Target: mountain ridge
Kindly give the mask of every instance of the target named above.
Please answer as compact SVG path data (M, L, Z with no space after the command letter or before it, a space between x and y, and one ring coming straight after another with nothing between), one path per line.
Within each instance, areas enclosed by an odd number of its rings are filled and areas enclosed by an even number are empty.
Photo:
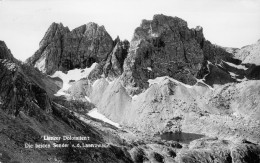
M99 44L103 37L94 34L90 32L85 36L81 34L85 32L87 25L83 25L70 31L61 24L53 23L46 33L40 45L40 49L31 57L26 62L49 74L53 74L56 70L67 71L76 68L82 68L89 67L96 61L98 65L90 76L90 80L100 78L103 74L112 79L122 75L124 86L128 87L131 94L137 93L147 88L147 80L166 75L170 76L180 81L193 85L205 75L207 67L206 61L208 60L217 65L222 60L233 62L232 55L220 47L212 44L204 38L202 27L199 26L192 29L188 29L187 22L179 18L159 14L154 16L153 20L143 20L140 26L135 29L131 43L127 41L120 41L119 37L113 41L103 27L100 31L104 33L105 37L107 43ZM87 31L96 31L98 25L94 23L88 23L91 24ZM99 52L93 48L99 49L108 45L104 50L103 57L99 57ZM89 45L88 42L82 43L80 39L87 40L93 37L96 38L97 42L92 41ZM53 26L62 28L64 32L55 32ZM229 78L227 82L232 81L229 73L220 72ZM66 43L66 40L74 40L73 46ZM119 50L116 50L117 46L117 42L120 42ZM170 63L177 63L175 67ZM84 50L86 46L90 50ZM70 55L76 55L72 59ZM49 44L50 47L43 46Z

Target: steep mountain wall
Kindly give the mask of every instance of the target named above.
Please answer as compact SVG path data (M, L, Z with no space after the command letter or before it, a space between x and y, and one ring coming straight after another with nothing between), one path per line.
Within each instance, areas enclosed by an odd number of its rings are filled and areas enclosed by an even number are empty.
M204 70L207 59L213 63L220 63L221 60L226 60L232 57L231 54L219 47L212 44L204 38L202 27L197 27L194 29L188 29L187 22L177 17L173 17L162 15L155 15L152 20L143 20L140 26L136 28L130 46L129 53L126 59L124 66L123 80L125 86L131 86L131 93L139 92L148 87L148 79L152 79L163 76L169 76L177 80L190 85L194 85L197 81L196 78L202 78L205 74Z
M26 62L36 67L41 71L48 74L53 74L56 70L67 71L76 68L82 68L89 67L96 61L98 64L89 77L93 81L99 78L103 75L112 79L116 78L122 75L123 82L129 93L134 94L140 92L148 87L148 79L152 79L163 76L170 76L177 80L187 84L193 85L208 72L205 72L207 60L215 64L219 63L223 60L228 60L233 56L220 47L213 45L204 38L202 27L197 27L194 29L188 29L187 22L177 17L173 17L162 15L155 15L152 20L143 20L140 26L136 28L130 44L128 41L122 41L118 38L113 41L103 26L99 26L93 22L79 27L71 31L66 27L61 24L53 23L46 33L40 44L39 50L31 57ZM229 72L225 75L230 77Z
M44 73L51 74L58 70L65 71L75 68L81 68L90 67L92 63L97 62L104 60L113 49L113 41L109 34L108 34L103 26L99 26L94 23L90 23L81 26L71 31L66 27L60 24L53 23L49 28L45 35L40 43L40 48L33 56L29 58L26 62L36 67Z

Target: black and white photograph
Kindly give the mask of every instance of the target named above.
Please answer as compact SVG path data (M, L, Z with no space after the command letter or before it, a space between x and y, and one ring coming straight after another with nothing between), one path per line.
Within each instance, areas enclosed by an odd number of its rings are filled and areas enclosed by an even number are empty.
M260 163L260 0L0 0L0 163Z

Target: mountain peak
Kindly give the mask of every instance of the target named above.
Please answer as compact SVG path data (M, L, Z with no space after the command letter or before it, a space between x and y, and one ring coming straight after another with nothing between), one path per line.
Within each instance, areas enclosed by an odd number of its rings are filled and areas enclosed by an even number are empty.
M64 35L64 34L69 32L70 31L68 27L64 27L62 23L57 23L53 22L48 29L43 38L40 42L39 46L43 48L44 48L50 43L53 38L58 38L62 35Z
M183 26L187 26L187 22L184 20L176 16L172 17L173 16L168 16L161 14L156 14L153 16L153 20L151 21L158 21L162 23L166 23L170 25L173 25L174 23L174 26L178 25Z
M166 31L171 31L182 30L180 29L185 30L189 27L187 27L187 22L181 19L182 18L168 16L161 14L156 14L158 15L154 15L152 20L149 20L143 19L140 26L135 29L133 40L138 40L141 38L145 39L148 37L156 37Z
M135 29L134 36L132 40L128 56L125 61L123 79L125 85L131 85L133 90L129 92L137 93L148 87L148 80L163 76L169 76L186 84L194 85L204 72L204 67L207 60L213 63L221 63L219 62L233 56L218 46L215 46L205 39L203 33L203 27L198 26L194 29L189 29L186 21L178 17L166 16L162 14L154 15L153 20L143 20L140 26Z
M35 66L44 73L51 74L58 70L65 71L75 68L81 68L90 67L93 62L99 62L107 57L108 54L112 51L113 47L113 41L111 37L107 32L104 27L92 22L90 22L74 29L71 31L66 27L61 24L56 23L52 23L45 35L40 43L40 47L38 51L31 57L25 62L29 63Z
M196 26L195 30L198 31L203 31L203 28L200 26Z

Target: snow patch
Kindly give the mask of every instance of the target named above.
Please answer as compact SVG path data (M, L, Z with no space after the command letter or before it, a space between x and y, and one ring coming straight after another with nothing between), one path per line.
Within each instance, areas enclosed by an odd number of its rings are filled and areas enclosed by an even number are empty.
M216 65L223 68L224 67L220 64L218 64Z
M158 37L159 35L158 34L153 32L152 25L150 23L150 30L147 32L150 33L151 36L154 37Z
M214 90L214 88L204 82L205 79L204 78L202 79L196 79L198 84L198 82L199 82L207 86L209 89Z
M147 67L148 72L149 71L152 71L151 67Z
M105 78L106 80L109 84L109 85L113 83L115 80L112 80L112 81L107 78Z
M114 126L118 128L121 128L119 124L112 121L107 118L102 114L98 112L97 108L95 108L93 109L86 114L94 118L101 120Z
M232 63L224 61L221 62L224 62L229 65L229 66L234 67L238 69L248 70L247 69L249 68L244 67L246 66L240 65L236 65Z
M92 85L92 87L95 87L99 81L101 79L98 79L94 81Z
M229 72L229 74L233 77L239 76L238 75L232 72Z
M133 98L131 99L135 99L139 96L135 95L131 97Z
M38 68L40 71L44 73L45 72L46 72L45 66L46 58L44 55L43 57L42 57L36 62L34 67Z
M198 84L198 82L199 82L207 86L209 89L213 90L215 89L204 82L206 79L206 78L210 73L210 67L209 66L210 64L213 65L210 61L207 61L207 66L206 66L208 70L209 73L205 74L203 78L201 79L196 79ZM222 67L220 64L218 65Z
M167 79L172 81L183 86L187 88L192 88L193 86L186 84L185 84L174 79L167 76L163 76L165 77L158 77L154 79L150 79L148 80L149 86L153 85L154 84L159 84L166 80Z
M100 78L96 80L92 83L92 87L96 87L98 85L99 88L102 84L99 83L103 81L101 80L104 80L105 79L106 83L107 81L109 85L115 82L115 80L112 80L111 82L111 80L107 78Z
M207 60L208 66L209 64L213 65L212 62L211 62Z
M159 37L159 35L155 33L151 33L151 36L154 37Z
M79 116L77 116L80 120L86 123L90 123L83 117Z
M150 86L154 84L158 84L162 82L162 81L166 79L166 77L158 77L154 79L150 79L148 80L149 86Z
M85 95L85 99L89 102L91 102L90 98L86 96Z
M210 73L210 67L209 66L210 64L213 65L210 61L207 61L207 68L209 73L205 74L203 78L202 79L202 80L206 80L206 78Z
M69 95L64 91L66 91L72 86L68 83L70 83L70 81L77 81L83 78L86 78L95 67L97 63L93 63L91 66L91 67L83 69L74 69L67 72L67 74L66 74L61 71L57 71L51 76L49 76L53 78L56 77L60 78L63 82L63 87L54 95L58 96L63 95Z
M53 94L56 96L63 96L61 95L66 96L71 96L69 94L64 91L65 90L60 89L57 93Z
M245 81L249 81L248 80L246 77L242 79L236 79L236 80L241 82Z

